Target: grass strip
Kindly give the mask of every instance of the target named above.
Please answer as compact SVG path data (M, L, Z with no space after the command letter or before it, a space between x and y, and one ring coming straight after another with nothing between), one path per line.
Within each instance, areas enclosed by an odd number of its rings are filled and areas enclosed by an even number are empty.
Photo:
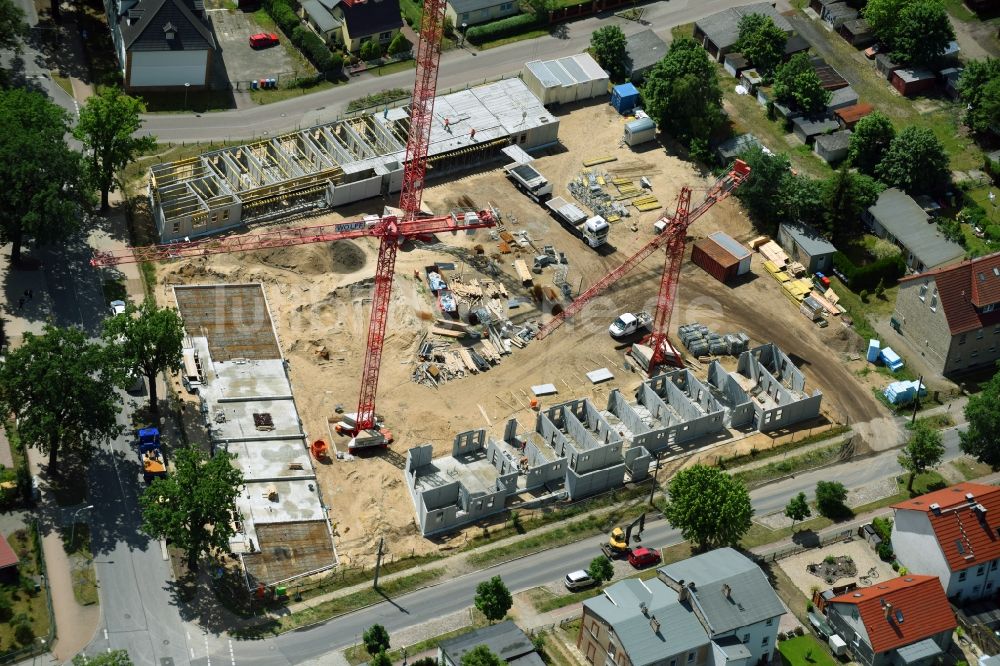
M833 462L838 458L841 448L841 444L834 444L781 460L740 472L733 473L733 477L740 480L749 487L756 486L799 471L815 468Z
M738 467L748 463L782 455L799 448L842 435L850 430L849 425L837 424L819 433L812 434L795 441L761 450L753 449L747 453L726 458L717 458L717 464L724 469Z
M472 632L478 628L473 625L467 625L404 647L408 656L413 656L435 648L442 642ZM371 657L362 643L348 648L344 652L345 657L351 666L359 666L370 661ZM403 660L403 648L386 653L393 663Z

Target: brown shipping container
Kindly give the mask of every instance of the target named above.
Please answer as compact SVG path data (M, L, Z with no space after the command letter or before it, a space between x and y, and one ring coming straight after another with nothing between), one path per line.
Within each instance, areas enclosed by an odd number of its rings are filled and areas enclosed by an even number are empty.
M696 241L693 245L691 258L693 263L697 265L721 282L725 283L736 276L739 266L739 260L709 237Z

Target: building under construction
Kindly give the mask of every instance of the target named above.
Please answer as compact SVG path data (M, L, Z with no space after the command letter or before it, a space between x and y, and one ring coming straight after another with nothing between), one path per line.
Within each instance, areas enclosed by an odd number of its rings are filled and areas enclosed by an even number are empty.
M245 145L217 150L184 160L156 165L150 169L149 196L162 243L213 234L252 222L310 213L400 191L409 125L409 107L404 106L312 127ZM433 127L428 152L429 178L497 159L504 147L515 145L529 151L557 143L559 120L548 112L520 79L513 78L455 92L435 99Z

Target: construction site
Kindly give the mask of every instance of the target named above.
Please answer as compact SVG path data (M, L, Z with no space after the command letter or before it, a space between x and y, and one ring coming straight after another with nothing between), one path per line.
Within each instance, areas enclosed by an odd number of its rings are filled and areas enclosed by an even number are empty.
M784 288L772 261L752 257L760 241L731 193L750 172L744 164L715 180L655 139L655 126L642 141L628 133L635 120L652 123L642 112L609 105L586 70L542 87L565 102L549 109L516 77L434 98L444 0L425 0L413 98L406 104L151 168L147 190L161 246L133 249L127 261L157 261L158 297L179 307L187 334L183 383L198 402L214 449L233 452L247 482L238 504L243 517L230 547L242 560L248 586L272 585L342 564L371 564L382 540L390 555L423 554L449 549L469 531L504 519L507 510L538 511L646 479L654 462L662 481L697 455L727 456L770 447L781 435L848 422L871 442L895 437L894 424L859 376L862 342L840 319L822 328L800 312L801 294ZM690 244L710 237L739 254L718 271L709 268L721 255L714 250L692 264Z

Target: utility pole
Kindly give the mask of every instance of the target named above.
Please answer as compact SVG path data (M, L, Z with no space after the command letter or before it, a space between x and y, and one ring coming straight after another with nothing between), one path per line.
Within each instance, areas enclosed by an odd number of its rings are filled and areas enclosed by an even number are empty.
M650 495L649 499L649 503L652 508L653 504L653 498L657 484L657 477L660 464L660 455L658 452L656 455L656 462L653 479L651 485Z
M913 411L911 419L911 424L915 423L920 396L920 391L922 387L922 375L920 375L918 380L918 384L915 395L914 400L914 404Z
M380 537L380 540L375 569L373 586L377 591L378 587L378 582L383 554L384 537Z

